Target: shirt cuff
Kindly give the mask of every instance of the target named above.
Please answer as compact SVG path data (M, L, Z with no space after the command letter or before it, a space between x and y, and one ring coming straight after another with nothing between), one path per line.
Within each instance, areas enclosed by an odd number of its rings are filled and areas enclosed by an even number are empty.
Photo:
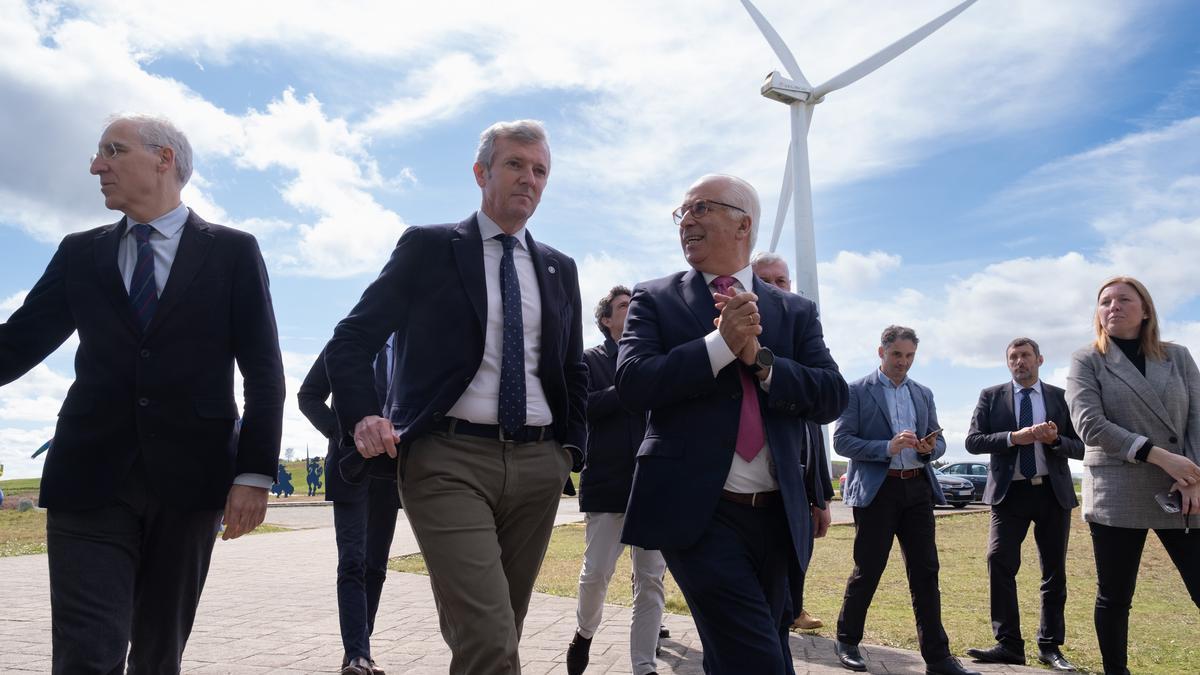
M763 391L769 393L771 381L773 376L773 367L768 369L767 375L764 379L760 380L759 384Z
M234 478L233 484L238 485L243 485L265 489L270 489L276 480L273 477L261 474L251 473L243 473Z
M725 342L718 330L714 330L704 337L713 377L716 378L721 369L736 360L736 357Z
M1013 432L1011 431L1007 433L1007 443L1008 447L1014 447L1015 445L1013 438Z

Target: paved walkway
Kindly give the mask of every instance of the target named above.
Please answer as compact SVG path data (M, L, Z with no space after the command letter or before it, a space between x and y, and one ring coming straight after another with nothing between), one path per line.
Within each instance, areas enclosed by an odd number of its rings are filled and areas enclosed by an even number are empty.
M270 508L267 522L305 529L217 543L208 580L184 662L185 673L289 674L336 673L341 651L332 580L336 559L330 507ZM376 660L393 675L447 673L449 654L439 634L434 604L426 576L392 573L385 584L373 643ZM42 555L0 558L0 673L49 672L50 626L46 557ZM535 594L527 618L521 650L525 675L565 673L565 649L574 631L574 599ZM610 605L592 645L589 674L630 672L627 642L630 609ZM689 616L667 615L664 620L672 635L664 641L659 673L701 674L701 643ZM847 673L834 660L832 643L824 638L793 634L792 647L797 673ZM865 645L871 673L922 673L924 667L917 653ZM416 552L418 547L402 516L391 551L393 556ZM575 500L562 500L558 523L580 520ZM986 673L1047 672L1033 668L979 666ZM844 522L847 514L838 512L834 520Z

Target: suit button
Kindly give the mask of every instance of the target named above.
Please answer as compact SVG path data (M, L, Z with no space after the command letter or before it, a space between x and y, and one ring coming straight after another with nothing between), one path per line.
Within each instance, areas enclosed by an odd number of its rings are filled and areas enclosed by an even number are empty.
M149 406L150 402L148 398L143 397L139 398L137 402L140 407L145 407Z
M443 413L436 411L435 411L432 416L433 420L436 421L440 421L443 417Z
M150 350L146 349L142 349L140 352L140 357L143 358L148 358L150 355Z
M1178 441L1177 437L1173 436L1172 436L1168 439L1170 443L1174 444L1178 442Z

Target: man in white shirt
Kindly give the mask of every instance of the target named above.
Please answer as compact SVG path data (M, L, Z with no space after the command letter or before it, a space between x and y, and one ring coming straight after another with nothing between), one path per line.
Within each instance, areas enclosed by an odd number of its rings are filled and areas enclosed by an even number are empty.
M788 565L807 566L812 535L822 536L829 523L828 511L817 504L805 473L819 468L804 465L807 437L803 420L825 423L835 419L847 402L847 387L824 343L815 303L765 284L754 276L749 261L757 229L759 202L753 186L733 176L711 175L694 182L674 215L683 252L691 269L635 286L619 350L616 387L624 406L649 413L647 433L640 447L622 538L625 543L661 551L691 610L703 643L706 673L788 673L793 669L788 643L778 630L783 615Z
M481 208L461 223L408 228L380 275L335 332L325 351L335 410L359 452L366 458L397 457L402 501L427 564L444 637L452 652L450 671L456 673L514 673L520 670L518 643L533 584L546 549L561 492L571 469L583 466L587 376L582 357L582 315L575 261L560 252L534 240L525 227L539 202L550 172L550 149L540 122L499 122L483 132L472 171L482 194ZM393 388L382 411L373 383L372 358L394 331Z

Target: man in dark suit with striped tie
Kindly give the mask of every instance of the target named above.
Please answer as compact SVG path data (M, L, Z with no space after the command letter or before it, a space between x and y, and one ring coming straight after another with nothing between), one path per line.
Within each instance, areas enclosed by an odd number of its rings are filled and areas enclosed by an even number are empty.
M1006 361L1013 380L982 390L965 443L968 452L992 456L983 500L992 506L988 554L992 626L997 643L990 648L966 650L968 655L984 662L1025 664L1015 577L1021 565L1021 546L1032 523L1041 565L1041 618L1037 636L1039 661L1058 671L1072 671L1074 667L1059 650L1065 640L1066 560L1072 509L1078 505L1067 459L1083 459L1084 446L1074 430L1063 390L1039 380L1039 368L1044 360L1036 341L1022 336L1011 341L1006 349Z
M585 436L587 375L582 354L582 318L576 266L570 257L534 239L525 226L538 205L550 171L550 149L541 123L526 120L494 124L482 134L472 171L482 196L480 210L459 223L408 228L382 271L336 330L325 351L333 399L342 426L364 458L397 457L402 503L429 569L443 634L451 652L451 673L519 673L518 643L535 579L546 549L563 487L572 467L581 468ZM392 390L382 410L373 383L371 360L393 332L395 336Z
M91 165L108 208L125 214L117 223L67 236L22 304L0 328L0 384L8 383L36 366L77 330L76 377L64 402L42 476L40 505L46 508L52 619L53 669L54 673L120 673L128 657L129 672L178 673L222 517L227 540L249 532L262 522L279 454L284 394L284 377L266 271L257 244L251 235L204 221L181 202L180 194L191 173L191 149L185 135L164 119L127 115L113 120L103 133ZM232 392L235 361L244 378L244 409L240 415Z

